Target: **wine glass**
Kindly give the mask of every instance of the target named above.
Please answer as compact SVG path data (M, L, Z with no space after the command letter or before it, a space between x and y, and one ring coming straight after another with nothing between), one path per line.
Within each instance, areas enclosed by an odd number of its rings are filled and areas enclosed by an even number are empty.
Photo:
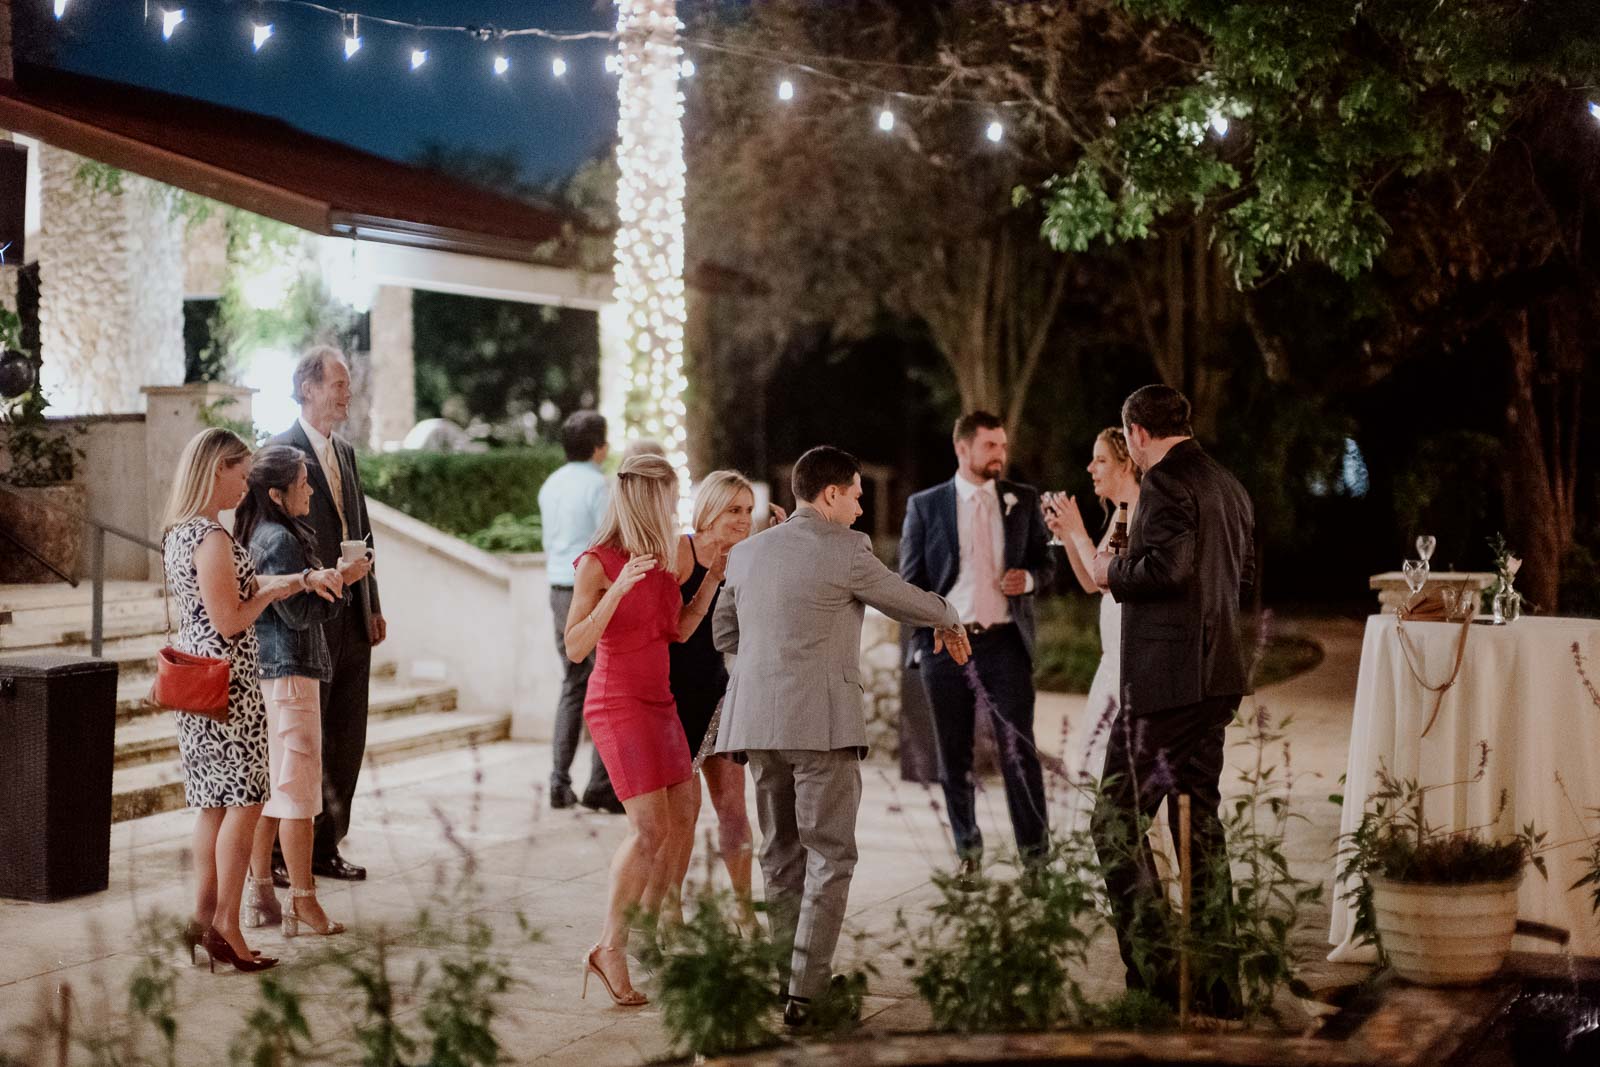
M1420 560L1425 564L1429 563L1436 546L1436 537L1425 534L1417 536L1415 544Z
M1061 494L1045 492L1041 497L1041 507L1047 518L1053 518L1058 507ZM1047 545L1052 547L1063 547L1064 544L1052 529Z
M1429 568L1427 561L1423 559L1409 559L1404 561L1403 568L1404 578L1412 594L1407 599L1406 604L1408 608L1428 580Z

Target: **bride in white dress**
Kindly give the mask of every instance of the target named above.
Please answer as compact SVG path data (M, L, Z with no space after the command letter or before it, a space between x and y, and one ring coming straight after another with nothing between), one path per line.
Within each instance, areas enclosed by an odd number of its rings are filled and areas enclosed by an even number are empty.
M1046 524L1058 540L1083 591L1100 597L1099 629L1102 652L1081 721L1068 724L1069 750L1062 755L1073 785L1068 831L1087 830L1090 813L1088 803L1093 784L1101 775L1112 722L1119 708L1121 608L1112 596L1100 592L1092 580L1089 567L1097 551L1103 548L1111 533L1110 517L1118 504L1127 503L1131 515L1138 502L1140 474L1130 457L1122 429L1114 427L1101 431L1095 439L1092 458L1087 468L1093 483L1093 490L1108 512L1106 528L1098 543L1090 536L1074 498L1063 494L1047 494L1043 503Z

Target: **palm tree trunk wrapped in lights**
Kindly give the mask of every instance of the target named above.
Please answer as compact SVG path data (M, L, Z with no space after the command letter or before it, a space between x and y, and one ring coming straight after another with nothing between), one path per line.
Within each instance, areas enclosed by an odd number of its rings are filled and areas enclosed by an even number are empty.
M684 209L683 98L679 88L682 60L675 0L617 0L619 49L618 220L615 269L616 294L625 324L628 358L623 383L626 392L625 423L630 436L640 435L659 439L679 474L686 501L689 475L686 450L684 348L686 309L684 277Z

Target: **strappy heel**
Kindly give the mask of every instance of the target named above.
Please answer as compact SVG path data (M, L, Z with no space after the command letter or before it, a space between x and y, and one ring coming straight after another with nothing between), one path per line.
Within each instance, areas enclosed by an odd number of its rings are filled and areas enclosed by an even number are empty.
M283 911L275 892L271 877L262 879L247 875L244 898L241 905L241 926L248 929L276 925L283 919Z
M282 915L283 934L286 939L300 935L302 925L312 933L323 936L329 936L341 933L346 929L344 924L325 918L323 925L318 926L299 914L298 901L316 898L316 891L314 887L310 889L290 889L290 909Z
M586 999L588 978L591 973L599 978L613 1002L618 1006L641 1006L648 1003L648 998L636 989L629 989L620 994L612 985L610 980L596 962L595 956L604 948L610 951L622 951L597 944L585 956L583 962L583 984L581 999Z

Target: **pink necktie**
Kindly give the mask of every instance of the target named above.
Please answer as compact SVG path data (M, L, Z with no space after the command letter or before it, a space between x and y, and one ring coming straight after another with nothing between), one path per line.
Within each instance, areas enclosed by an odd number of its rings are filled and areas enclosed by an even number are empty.
M1003 620L1006 608L1005 600L999 588L1000 582L999 564L994 552L993 535L996 520L994 495L980 490L975 497L975 507L970 540L973 575L976 583L974 609L977 623L985 627L997 625Z

